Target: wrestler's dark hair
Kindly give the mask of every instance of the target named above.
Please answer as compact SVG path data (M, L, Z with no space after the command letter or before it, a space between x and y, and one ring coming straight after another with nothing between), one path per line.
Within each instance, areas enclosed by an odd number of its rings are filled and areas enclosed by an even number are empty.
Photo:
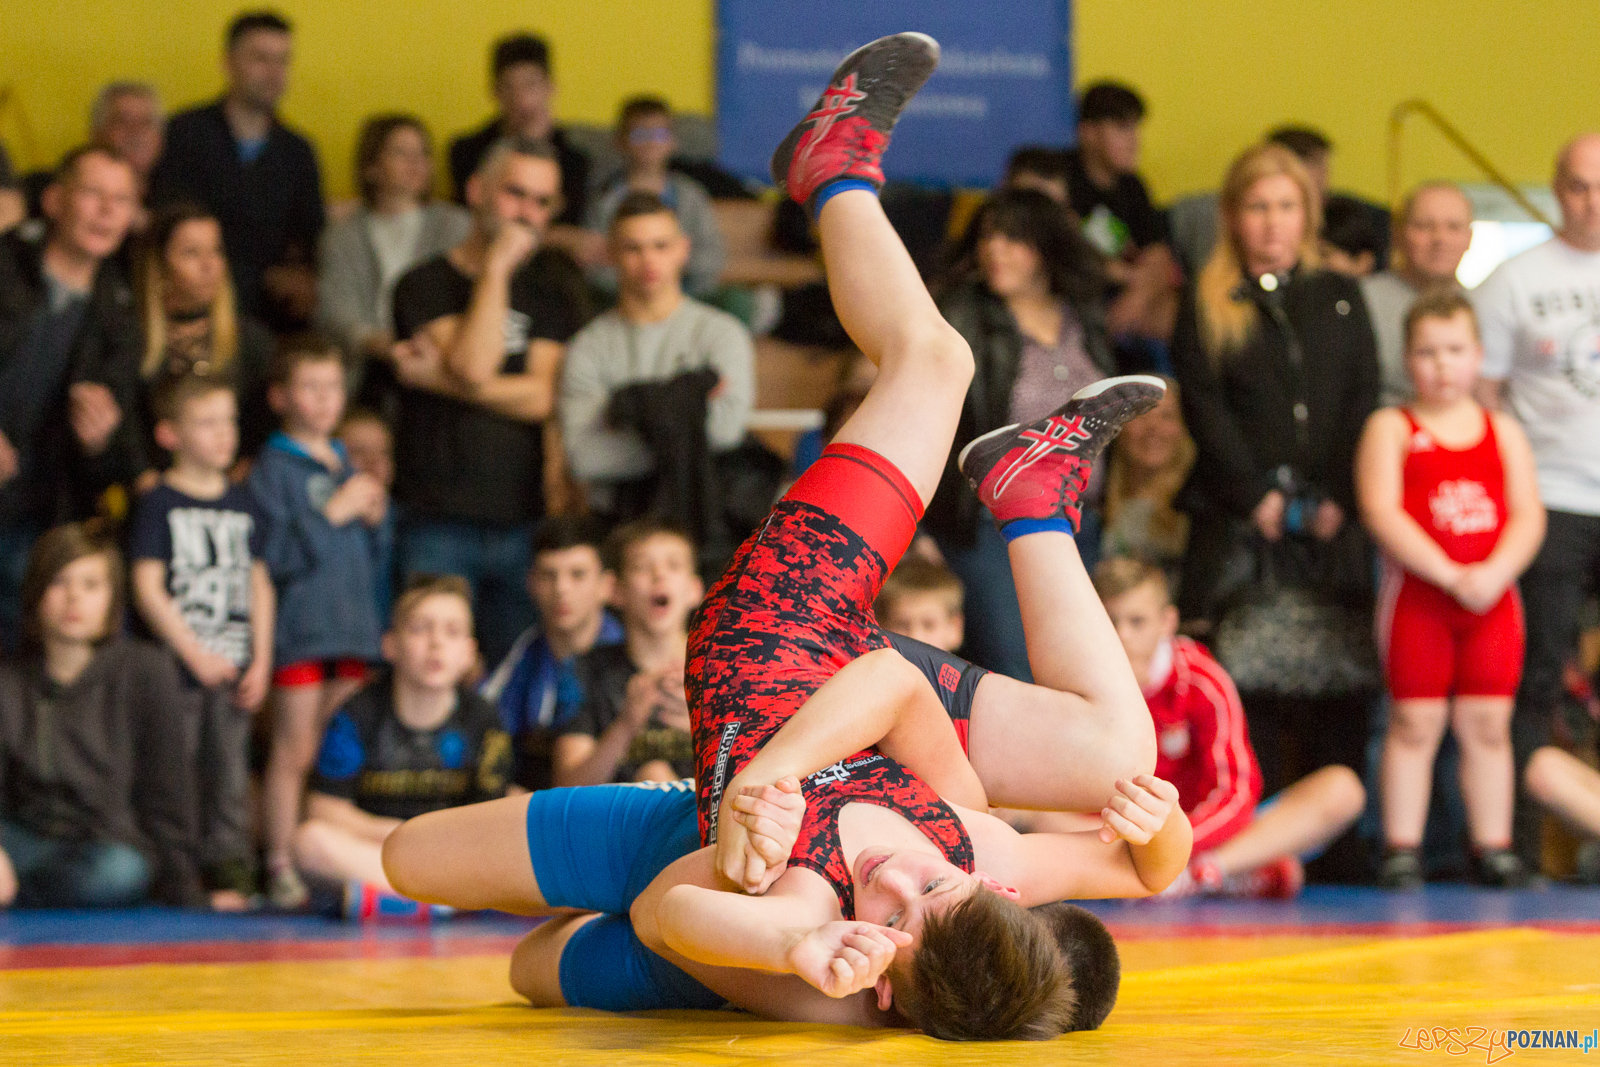
M1120 987L1120 956L1112 935L1098 917L1082 907L1066 902L1058 902L1033 908L1032 912L1048 924L1071 972L1077 1002L1068 1031L1097 1029L1114 1007Z
M892 976L895 1006L906 1019L932 1037L948 1040L1048 1040L1069 1029L1074 1019L1077 999L1069 958L1060 949L1053 928L1044 918L982 886L941 915L930 915L923 925L920 944L911 962Z

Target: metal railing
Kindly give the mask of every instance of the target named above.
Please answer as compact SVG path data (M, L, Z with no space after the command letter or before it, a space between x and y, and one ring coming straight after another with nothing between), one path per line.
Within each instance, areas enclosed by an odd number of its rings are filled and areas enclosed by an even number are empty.
M1532 218L1555 229L1559 228L1537 207L1447 119L1427 101L1418 98L1402 102L1393 109L1389 118L1388 145L1389 198L1392 209L1398 214L1405 191L1402 172L1402 144L1405 122L1413 114L1422 116L1478 168L1490 182L1499 187Z

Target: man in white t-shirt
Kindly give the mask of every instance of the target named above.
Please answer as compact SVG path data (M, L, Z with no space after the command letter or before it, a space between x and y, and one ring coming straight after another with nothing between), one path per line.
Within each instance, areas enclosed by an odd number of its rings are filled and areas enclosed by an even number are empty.
M1503 263L1474 293L1485 353L1479 399L1492 406L1508 405L1525 427L1537 460L1541 497L1548 510L1548 531L1539 555L1521 580L1527 633L1525 668L1512 727L1518 768L1547 737L1565 662L1575 653L1581 606L1600 577L1600 134L1584 134L1566 145L1557 161L1554 186L1564 220L1556 237ZM1517 846L1525 861L1538 860L1537 809L1523 802L1517 815Z

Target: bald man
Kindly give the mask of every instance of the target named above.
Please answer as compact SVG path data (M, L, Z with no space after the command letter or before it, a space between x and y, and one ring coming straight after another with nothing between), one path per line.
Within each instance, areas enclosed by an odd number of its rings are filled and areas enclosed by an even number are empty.
M1492 406L1506 405L1523 423L1535 452L1542 500L1548 510L1548 529L1542 550L1520 582L1528 631L1525 668L1511 731L1519 771L1535 748L1547 741L1565 662L1575 654L1581 606L1600 578L1600 132L1575 137L1558 156L1553 184L1562 212L1562 227L1552 239L1503 263L1474 294L1485 353L1479 397ZM1532 804L1520 803L1517 811L1516 846L1524 861L1538 868L1538 811Z
M1414 391L1404 360L1403 319L1420 292L1438 285L1456 285L1456 272L1472 241L1473 205L1464 192L1453 183L1438 181L1417 186L1403 201L1395 223L1393 264L1387 269L1363 278L1359 282L1377 341L1381 378L1380 404L1390 407L1408 402Z

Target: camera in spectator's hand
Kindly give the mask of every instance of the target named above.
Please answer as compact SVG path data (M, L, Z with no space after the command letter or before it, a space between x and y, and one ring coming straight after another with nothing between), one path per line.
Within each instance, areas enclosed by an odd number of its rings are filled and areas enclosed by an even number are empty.
M1283 528L1286 534L1309 536L1313 534L1313 525L1318 514L1318 510L1324 499L1320 494L1313 492L1304 492L1287 500L1284 513Z

